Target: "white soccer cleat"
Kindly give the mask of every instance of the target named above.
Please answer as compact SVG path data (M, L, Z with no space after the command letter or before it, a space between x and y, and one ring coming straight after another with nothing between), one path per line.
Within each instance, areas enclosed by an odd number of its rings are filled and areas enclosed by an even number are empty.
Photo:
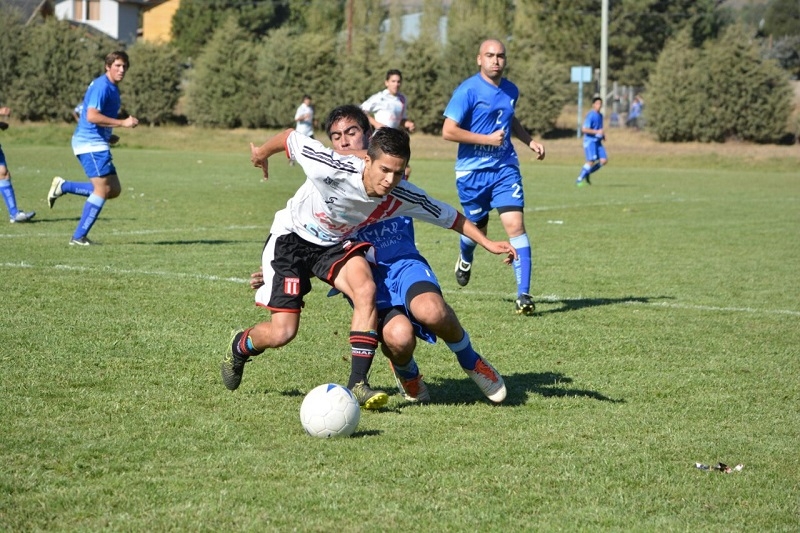
M35 216L35 212L26 212L19 210L16 215L10 218L10 223L16 223L27 222L31 220Z
M52 209L57 198L63 195L62 186L65 181L62 177L56 176L52 180L47 199L48 203L50 209Z
M488 399L494 403L502 403L506 397L507 391L502 376L493 368L491 364L481 356L473 370L464 370L477 385Z

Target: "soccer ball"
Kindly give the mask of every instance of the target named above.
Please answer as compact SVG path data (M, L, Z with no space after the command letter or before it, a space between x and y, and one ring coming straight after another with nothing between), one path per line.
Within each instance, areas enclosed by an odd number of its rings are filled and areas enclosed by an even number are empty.
M360 408L357 400L350 390L340 385L330 383L317 386L306 395L301 405L300 412L300 419L304 428L309 435L320 438L345 437L352 435L360 420Z

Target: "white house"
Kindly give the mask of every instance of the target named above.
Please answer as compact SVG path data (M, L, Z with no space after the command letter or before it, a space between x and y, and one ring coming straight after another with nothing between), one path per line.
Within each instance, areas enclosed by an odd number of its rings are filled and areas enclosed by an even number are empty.
M58 19L74 21L88 25L106 34L114 39L131 45L136 41L139 24L139 13L141 9L162 3L165 0L55 0L55 14Z

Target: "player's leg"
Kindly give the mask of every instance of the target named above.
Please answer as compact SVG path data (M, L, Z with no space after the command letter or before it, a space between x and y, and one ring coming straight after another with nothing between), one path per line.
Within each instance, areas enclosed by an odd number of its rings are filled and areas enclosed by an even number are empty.
M11 179L10 173L8 169L2 149L0 147L0 194L3 198L9 213L9 219L11 223L23 222L27 222L35 216L35 212L25 212L18 207Z
M470 172L456 172L456 178L457 190L464 215L479 228L486 235L490 209L487 191L494 172L490 173L478 171ZM477 243L462 235L460 239L460 253L455 266L455 275L457 283L461 286L466 286L469 282L471 275L471 268Z
M497 172L496 183L492 190L491 206L497 210L502 224L511 244L517 249L518 258L512 262L517 288L517 298L515 304L516 314L533 315L535 308L534 302L530 295L530 289L532 270L532 252L524 221L524 204L525 200L521 174L518 167L508 166Z
M303 304L303 296L311 290L310 274L304 267L304 249L293 241L291 236L274 236L270 235L262 253L261 277L257 286L255 301L257 305L271 311L271 320L256 325L234 333L231 339L228 352L221 364L221 374L224 385L231 390L238 388L242 378L244 365L252 357L262 354L265 350L286 345L294 339L299 329L300 314Z
M491 365L487 360L474 350L469 335L462 327L454 311L444 300L437 284L425 281L412 284L408 291L408 307L414 320L444 340L449 349L455 354L460 366L490 400L496 403L502 402L506 396L506 389L502 377Z
M351 372L347 386L354 394L361 405L368 409L379 409L388 402L388 395L383 391L372 389L369 384L368 376L378 344L378 321L375 301L376 289L369 264L362 254L367 250L362 250L357 253L350 252L342 261L335 263L335 269L331 280L335 288L343 293L351 300L353 307L350 336L351 352Z
M413 356L416 345L416 339L413 326L404 309L394 307L381 313L380 327L381 349L384 355L388 358L399 389L406 400L417 402L425 402L430 401L430 395L416 361Z
M598 158L597 149L597 143L590 139L585 139L583 145L585 156L585 162L577 179L576 180L576 185L580 187L587 184L591 185L589 177L596 162Z
M591 174L597 171L601 168L606 165L608 161L606 151L602 144L597 143L597 147L596 152L597 158L591 168L590 173ZM588 176L587 181L588 183Z
M71 240L70 245L88 246L94 243L86 237L99 216L106 201L118 197L121 191L121 185L111 158L111 152L107 151L82 154L78 157L91 183L93 189L85 202L80 219ZM62 192L64 187L62 183Z

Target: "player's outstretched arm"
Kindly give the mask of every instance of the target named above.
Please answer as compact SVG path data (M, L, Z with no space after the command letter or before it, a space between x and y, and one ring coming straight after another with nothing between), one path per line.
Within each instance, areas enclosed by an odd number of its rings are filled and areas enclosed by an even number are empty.
M255 167L262 169L263 179L267 180L269 176L268 171L268 158L285 150L286 141L294 129L290 128L269 138L261 145L257 147L252 143L250 143L251 155L251 161Z
M487 238L480 229L476 226L463 215L459 213L451 229L469 238L477 243L493 254L507 254L507 261L512 259L516 260L518 256L514 247L508 241L493 241Z

